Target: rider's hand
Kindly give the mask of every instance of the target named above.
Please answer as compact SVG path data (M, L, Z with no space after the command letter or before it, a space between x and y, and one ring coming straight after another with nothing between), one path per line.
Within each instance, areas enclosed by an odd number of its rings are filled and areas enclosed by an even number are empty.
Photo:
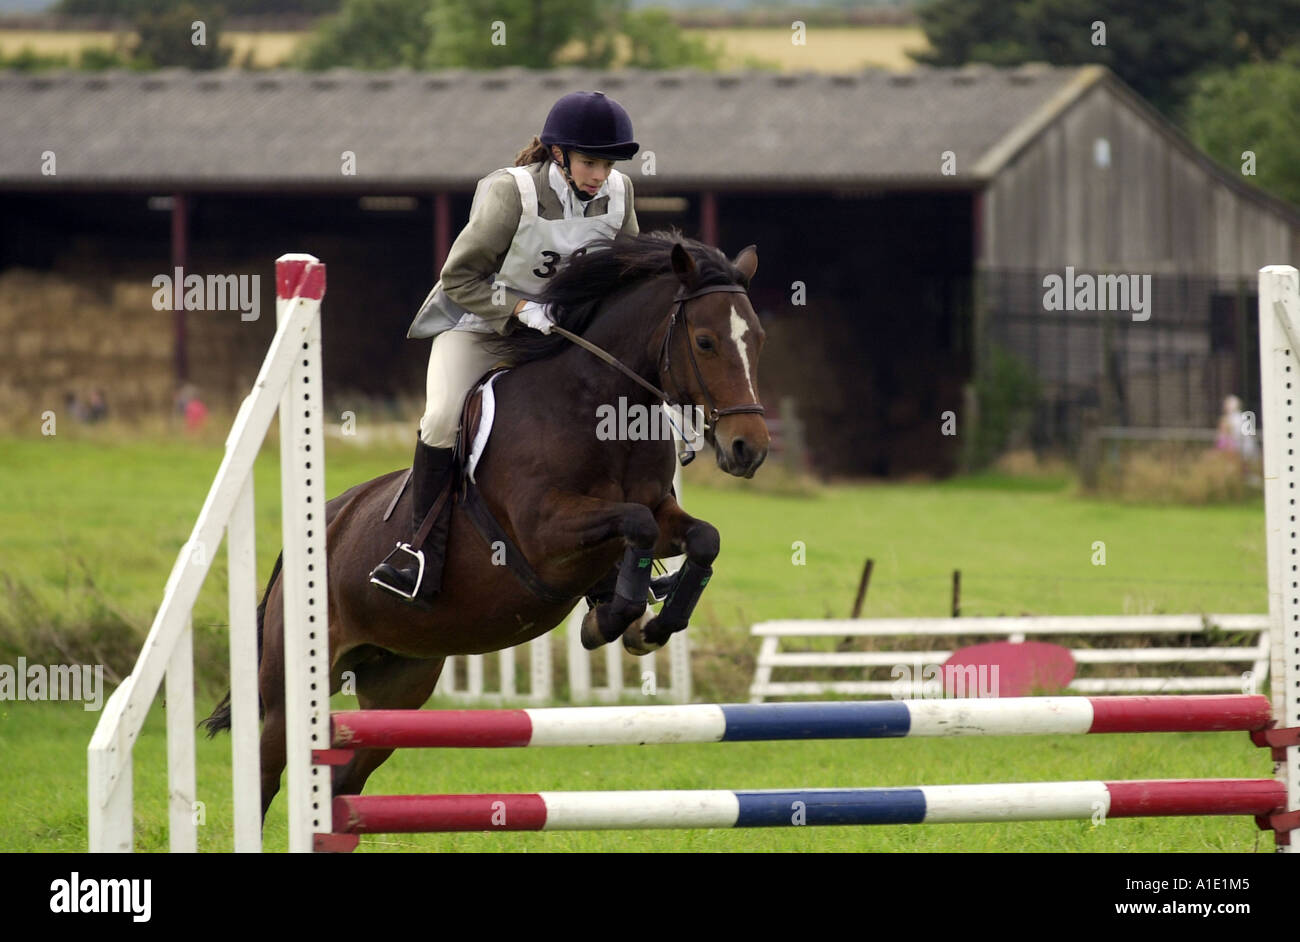
M527 301L517 310L516 315L521 322L530 327L538 330L544 334L549 334L553 323L549 315L549 305L544 305L531 301Z

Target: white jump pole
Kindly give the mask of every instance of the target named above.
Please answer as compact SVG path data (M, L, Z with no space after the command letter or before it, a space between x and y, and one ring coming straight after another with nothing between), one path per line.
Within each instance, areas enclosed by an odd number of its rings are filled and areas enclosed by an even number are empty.
M312 750L327 750L330 744L329 657L325 507L325 466L321 372L321 320L314 317L301 339L291 375L280 402L282 469L304 469L299 473L282 473L282 510L285 538L281 579L284 601L285 693L290 852L313 852L316 835L330 833L331 780L329 767L313 763ZM325 271L311 255L286 255L277 262L277 323L287 320L299 304L321 301L325 287Z
M1300 277L1293 266L1268 266L1259 272L1259 312L1263 439L1263 469L1267 525L1267 558L1272 652L1270 681L1273 713L1279 727L1294 730L1300 728L1300 577L1295 560L1300 559L1300 527L1296 526L1300 510L1300 382ZM1274 771L1288 789L1287 811L1300 813L1300 746L1292 745L1284 749ZM1300 853L1300 836L1288 844L1279 844L1279 852Z

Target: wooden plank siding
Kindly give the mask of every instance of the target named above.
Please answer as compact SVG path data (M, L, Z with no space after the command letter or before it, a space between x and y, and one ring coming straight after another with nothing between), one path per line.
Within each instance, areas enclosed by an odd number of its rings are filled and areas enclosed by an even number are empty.
M1261 265L1293 261L1300 250L1300 214L1261 194L1250 194L1225 182L1225 173L1209 166L1176 131L1139 110L1108 79L1094 84L990 179L982 203L985 237L978 262L985 270L1060 270L1070 264L1078 270L1221 276L1226 287L1240 277L1252 277ZM1109 142L1110 167L1098 167L1094 151L1099 139Z

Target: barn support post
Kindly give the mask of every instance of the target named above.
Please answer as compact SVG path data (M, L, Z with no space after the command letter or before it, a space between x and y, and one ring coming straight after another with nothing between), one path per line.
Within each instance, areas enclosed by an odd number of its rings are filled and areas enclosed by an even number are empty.
M700 241L712 246L716 246L718 237L717 203L716 194L712 191L703 191L701 195L700 214Z
M188 209L187 194L179 192L172 195L171 229L171 258L173 274L183 270L188 263ZM173 349L175 381L177 386L188 380L187 331L186 315L183 302L184 284L174 285L173 294L176 306L173 311Z
M448 255L452 241L451 228L450 194L445 191L440 191L434 195L433 213L434 219L434 282L440 278L440 273Z

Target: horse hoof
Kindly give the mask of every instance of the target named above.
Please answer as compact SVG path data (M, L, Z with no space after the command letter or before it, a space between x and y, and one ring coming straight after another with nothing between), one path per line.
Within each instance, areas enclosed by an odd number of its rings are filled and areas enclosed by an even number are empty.
M622 637L624 647L630 653L636 656L644 656L662 648L663 644L648 642L645 637L645 629L657 616L651 611L647 610L644 614L631 624L624 633Z
M596 609L588 609L583 619L580 634L580 638L583 648L589 651L597 649L607 643L600 631Z

